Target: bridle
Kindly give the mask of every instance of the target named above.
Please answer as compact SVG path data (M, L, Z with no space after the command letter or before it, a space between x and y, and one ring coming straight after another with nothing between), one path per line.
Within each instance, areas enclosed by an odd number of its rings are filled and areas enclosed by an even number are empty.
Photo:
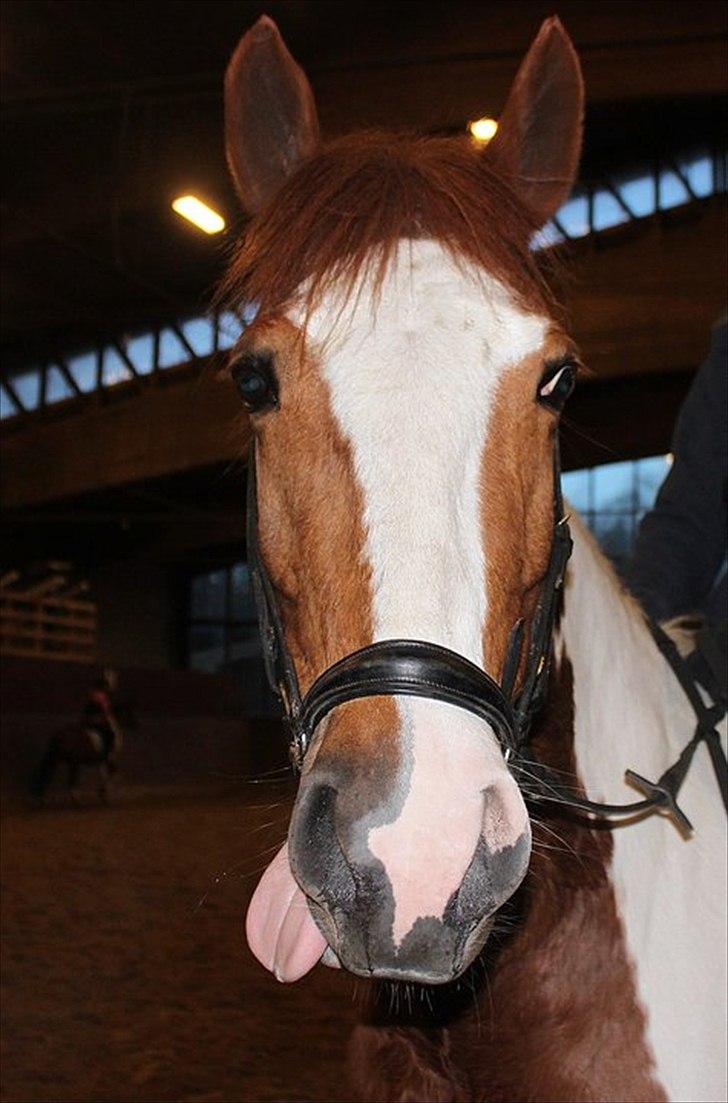
M291 736L291 759L299 772L316 728L334 708L353 699L398 695L428 698L452 704L488 722L497 736L508 764L527 799L555 804L608 819L635 816L656 810L668 812L685 832L693 827L676 802L678 793L700 741L707 744L726 807L728 769L716 727L726 710L722 703L706 707L672 640L656 625L648 621L655 642L673 669L690 700L698 720L695 734L674 764L654 783L629 769L624 776L647 795L642 800L622 805L593 802L564 785L557 773L537 758L528 744L534 719L544 704L553 648L553 633L562 604L564 577L573 544L562 501L558 444L554 448L553 540L548 565L540 587L533 615L522 687L514 692L526 634L524 619L517 620L511 629L500 683L466 658L442 646L416 639L387 639L348 654L322 672L302 697L295 666L287 645L275 590L260 552L256 468L256 444L251 445L247 485L247 554L258 612L265 667L269 685L280 699Z

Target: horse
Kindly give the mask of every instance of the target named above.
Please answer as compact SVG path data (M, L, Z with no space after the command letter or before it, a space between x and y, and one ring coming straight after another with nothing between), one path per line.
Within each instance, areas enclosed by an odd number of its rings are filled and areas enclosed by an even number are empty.
M123 709L117 709L117 723L111 741L90 724L82 721L66 725L55 732L50 736L44 753L32 772L30 785L33 798L42 804L60 766L66 767L68 791L73 802L77 803L79 799L79 780L82 767L91 766L96 768L98 775L97 791L101 801L107 804L110 798L112 776L117 771L119 758L123 744L122 719L125 726L133 726L133 717Z
M264 16L242 37L225 74L225 132L228 164L248 222L221 287L220 301L239 311L255 303L257 314L232 351L231 372L254 432L248 479L248 551L260 604L266 661L293 729L293 753L301 775L286 842L266 870L250 903L246 924L250 950L280 982L295 982L320 962L368 979L390 995L357 1030L349 1048L356 1092L369 1100L603 1101L725 1099L724 917L725 822L710 764L715 746L697 742L679 795L667 772L695 723L694 708L665 658L665 640L652 629L577 516L567 523L559 491L558 422L580 370L579 356L532 243L573 187L582 144L583 83L576 53L558 18L547 19L520 66L492 141L483 149L467 139L367 132L321 142L312 89L271 20ZM649 799L627 805L619 822L599 815L624 803L626 764Z

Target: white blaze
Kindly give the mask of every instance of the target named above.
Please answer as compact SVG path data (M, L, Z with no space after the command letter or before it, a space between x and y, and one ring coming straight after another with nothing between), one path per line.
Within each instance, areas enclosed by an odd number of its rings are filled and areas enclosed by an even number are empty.
M375 639L409 636L443 644L482 665L482 632L486 609L480 493L481 464L494 392L506 369L542 345L547 321L521 311L508 292L495 278L462 270L439 244L429 241L404 241L376 300L365 284L343 310L335 299L324 303L308 324L308 337L325 342L321 354L323 374L329 385L334 416L352 447L357 478L363 492L366 550L373 573Z
M505 372L543 344L548 320L523 312L503 285L486 273L467 271L433 241L404 241L376 298L366 282L345 306L333 294L308 320L307 333L329 387L334 418L352 448L356 475L364 500L365 551L372 571L374 640L408 636L444 645L482 666L483 629L486 615L485 554L481 499L481 469L494 393ZM420 870L407 871L403 840L418 838L421 868L423 834L444 835L443 850L428 861L431 889L427 914L439 914L469 865L482 824L483 791L489 784L514 785L503 765L496 739L488 727L460 711L434 702L397 699L412 759L408 793L397 822L370 829L368 848L386 864L396 891L395 937L400 939L423 908L423 893L411 891ZM513 843L525 826L525 812L513 825ZM455 810L460 829L442 831ZM450 758L453 772L443 771L443 760Z

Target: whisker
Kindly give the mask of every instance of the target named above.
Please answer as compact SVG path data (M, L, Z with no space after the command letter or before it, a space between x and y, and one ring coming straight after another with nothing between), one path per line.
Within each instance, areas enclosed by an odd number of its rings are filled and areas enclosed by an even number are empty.
M250 805L246 805L246 811L271 811L277 809L287 807L286 802L282 801L276 801L266 804Z
M269 821L257 825L248 832L248 836L253 836L265 830L267 830L274 826L275 826L276 821Z
M559 833L542 821L538 821L537 827L547 832L555 838L565 848L565 852L570 853L577 861L582 869L586 870L585 855L583 852L579 851L564 838ZM596 860L596 856L591 856L592 860Z
M276 785L280 784L280 780L277 778L267 778L263 777L257 778L254 777L250 778L243 778L239 779L241 784L252 785Z
M564 769L554 766L548 765L549 772L567 780L572 784L576 782L577 777L573 769ZM537 777L541 776L528 770L529 760L525 760L516 760L512 767L514 771L526 773L531 777L535 776ZM529 763L537 767L538 763Z
M285 765L255 774L239 774L226 771L212 771L210 776L219 779L234 782L248 783L263 779L269 779L279 780L273 775L278 775L281 781L285 779L287 774L294 778L293 769L291 765Z
M479 1037L482 1032L482 1025L478 992L476 988L474 972L471 970L468 977L470 985L472 998L472 1004L475 1012L476 1028L476 1033ZM486 987L488 983L487 976L486 976Z

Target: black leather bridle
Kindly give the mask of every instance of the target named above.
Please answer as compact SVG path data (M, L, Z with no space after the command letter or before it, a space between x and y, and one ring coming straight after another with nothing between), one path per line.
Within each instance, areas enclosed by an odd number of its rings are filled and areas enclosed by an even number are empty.
M670 814L685 832L693 827L676 802L678 793L699 743L706 742L727 809L728 769L716 727L725 713L724 703L706 707L672 640L656 625L648 622L655 642L673 669L695 710L698 723L693 737L674 764L654 783L629 769L624 776L646 794L645 799L622 805L596 803L565 786L556 772L539 760L528 746L533 720L543 705L548 683L554 628L562 601L564 576L573 545L561 493L558 447L554 451L554 523L551 553L533 614L523 684L517 695L514 690L526 633L524 619L518 619L511 630L500 684L479 667L457 653L430 642L408 639L383 640L350 653L322 672L302 697L294 664L287 645L276 594L260 552L255 447L253 443L248 464L247 507L247 553L258 612L265 666L269 684L280 700L291 735L291 758L298 771L317 726L333 708L352 700L376 696L402 695L429 698L455 705L486 721L498 737L506 760L527 799L558 804L609 819L635 816L658 809Z

